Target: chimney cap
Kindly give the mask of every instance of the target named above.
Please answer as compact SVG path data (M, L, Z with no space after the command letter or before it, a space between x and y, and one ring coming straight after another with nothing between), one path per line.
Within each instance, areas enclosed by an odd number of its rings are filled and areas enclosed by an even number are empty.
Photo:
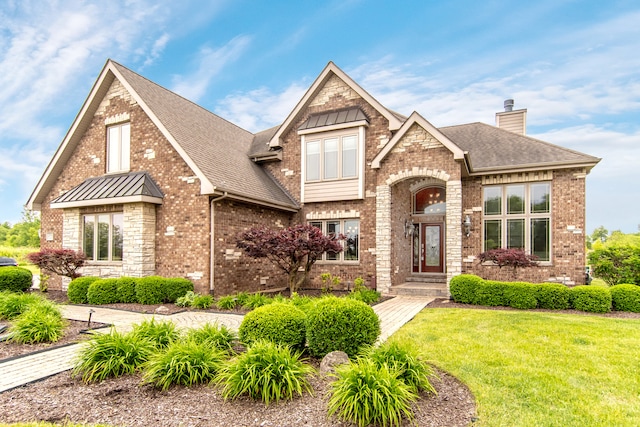
M509 112L513 111L514 103L514 99L506 99L504 102L504 106L505 112Z

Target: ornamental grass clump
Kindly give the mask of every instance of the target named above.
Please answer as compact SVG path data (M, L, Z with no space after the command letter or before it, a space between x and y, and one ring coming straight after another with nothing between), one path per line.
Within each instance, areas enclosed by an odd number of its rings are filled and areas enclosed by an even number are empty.
M255 400L261 400L267 405L274 401L291 399L296 395L300 396L306 391L311 393L312 389L306 377L314 371L313 367L300 360L300 353L292 351L289 347L263 340L253 343L246 352L240 354L226 363L220 371L216 378L216 382L222 386L222 396L226 399L234 399L245 394Z
M169 346L173 342L179 339L180 334L173 322L169 321L156 321L155 317L132 326L131 334L139 339L151 342L154 347L158 349L163 349Z
M128 374L132 374L139 370L154 352L155 348L151 341L139 337L131 333L123 334L112 329L110 333L97 335L93 337L78 355L72 372L73 376L80 376L85 383L101 381L109 377L115 377Z
M224 351L230 353L233 349L234 342L236 341L237 337L234 332L224 325L206 323L197 329L190 329L187 331L185 339L190 339L200 343L210 348Z
M237 305L237 301L235 296L233 295L227 295L218 299L215 304L218 309L225 310L231 310L235 309Z
M214 304L214 300L213 296L209 295L200 295L196 294L192 302L191 307L201 309L209 309Z
M259 293L255 293L247 296L245 300L242 304L242 308L252 310L263 306L271 303L273 299L263 294Z
M10 320L14 319L26 311L30 306L45 302L42 298L35 294L16 293L8 292L2 292L0 295L0 319Z
M379 367L386 365L396 371L398 377L415 392L422 391L436 394L436 391L429 379L435 375L430 365L420 359L416 350L411 344L407 342L388 341L378 347L371 347L363 356L370 359Z
M60 311L51 304L41 303L37 303L31 305L27 310L15 319L10 329L10 337L11 341L28 344L57 342L63 335L64 329L67 323L62 317Z
M213 381L227 356L224 351L212 348L203 343L190 339L179 341L172 342L165 350L153 354L143 366L143 383L152 384L156 387L166 390L173 385L190 386L200 384L207 384Z
M369 358L358 358L355 362L338 366L335 373L337 380L333 382L328 407L328 415L334 415L347 422L353 423L360 427L368 426L372 424L386 426L400 426L403 419L413 420L414 416L410 405L417 400L418 396L405 382L398 377L398 371L386 364L379 365Z

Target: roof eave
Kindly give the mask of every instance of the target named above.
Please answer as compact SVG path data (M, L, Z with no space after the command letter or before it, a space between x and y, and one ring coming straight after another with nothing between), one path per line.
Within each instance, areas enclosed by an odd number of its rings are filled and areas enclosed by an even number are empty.
M53 203L49 204L52 209L60 209L84 207L92 206L122 204L139 203L141 202L161 205L164 199L155 197L143 195L135 195L137 196L118 197L114 198L98 199L85 200L68 202Z
M506 173L529 172L539 170L572 169L570 168L586 168L588 173L602 159L597 159L597 161L589 162L557 162L553 163L549 162L545 163L529 164L515 167L511 165L500 167L495 167L475 168L469 172L469 176L477 176L488 175L498 173Z

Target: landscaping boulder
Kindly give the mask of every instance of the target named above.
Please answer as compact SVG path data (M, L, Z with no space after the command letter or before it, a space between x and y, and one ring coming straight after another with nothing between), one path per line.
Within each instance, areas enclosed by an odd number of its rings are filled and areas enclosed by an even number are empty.
M337 366L344 364L349 363L349 356L345 352L341 351L332 351L324 356L321 362L320 369L320 373L326 375L334 373Z

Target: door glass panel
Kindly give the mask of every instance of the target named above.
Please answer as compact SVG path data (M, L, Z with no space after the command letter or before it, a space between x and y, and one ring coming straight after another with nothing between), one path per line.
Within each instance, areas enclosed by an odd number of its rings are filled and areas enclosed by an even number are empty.
M420 262L420 241L419 224L415 224L414 228L413 237L413 271L418 273Z
M434 267L440 265L440 226L425 226L425 265L429 267Z

